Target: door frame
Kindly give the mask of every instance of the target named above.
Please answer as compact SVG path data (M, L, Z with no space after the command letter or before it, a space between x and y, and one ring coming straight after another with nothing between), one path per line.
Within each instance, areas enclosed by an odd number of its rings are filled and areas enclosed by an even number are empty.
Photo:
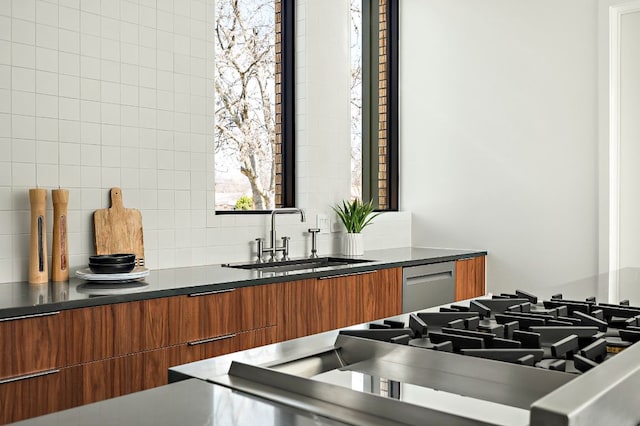
M608 254L609 291L610 301L617 298L619 278L618 273L620 266L619 260L620 252L620 147L621 143L620 134L620 102L621 98L620 87L621 60L620 53L621 40L620 27L623 15L630 13L640 13L640 0L635 0L609 6L608 22L609 78L609 99L608 168Z

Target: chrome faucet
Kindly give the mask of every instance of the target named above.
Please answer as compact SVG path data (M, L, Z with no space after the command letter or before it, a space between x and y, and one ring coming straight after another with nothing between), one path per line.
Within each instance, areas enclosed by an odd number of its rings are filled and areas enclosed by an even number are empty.
M297 208L278 208L271 211L271 218L270 247L264 247L263 239L257 239L258 245L257 251L258 257L258 262L262 262L262 253L270 253L270 261L275 261L278 250L283 252L283 256L282 260L288 260L289 242L290 237L282 237L283 243L281 247L277 247L277 242L275 216L280 214L290 214L299 213L301 217L301 223L306 221L304 210Z

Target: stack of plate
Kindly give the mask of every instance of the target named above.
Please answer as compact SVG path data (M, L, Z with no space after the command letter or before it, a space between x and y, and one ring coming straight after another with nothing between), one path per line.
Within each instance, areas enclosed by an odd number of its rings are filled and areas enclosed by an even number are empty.
M108 255L100 255L90 256L89 261L89 267L91 271L97 274L118 274L131 272L135 266L135 254L110 254Z
M112 254L108 255L90 256L89 261L89 268L87 268L76 271L76 275L80 278L88 281L101 282L129 282L141 279L149 275L149 270L143 266L135 267L135 254Z

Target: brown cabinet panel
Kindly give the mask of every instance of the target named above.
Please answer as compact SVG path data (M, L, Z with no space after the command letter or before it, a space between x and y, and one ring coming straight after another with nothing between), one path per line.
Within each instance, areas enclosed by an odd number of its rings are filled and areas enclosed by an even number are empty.
M185 342L225 335L251 329L275 325L277 317L276 304L277 284L193 294L186 296L180 296L182 303L181 307L182 316L181 341Z
M332 292L331 280L310 279L285 283L283 289L284 307L282 311L282 318L278 321L281 334L278 340L287 340L328 330L331 324L335 322L332 305L336 302L335 297Z
M20 319L7 320L0 322L0 379L64 366L67 362L65 350L65 328L67 312L28 317Z
M279 323L281 334L279 340L286 340L378 319L401 313L401 300L402 284L400 268L382 270L323 279L315 279L296 281L283 284L284 288L282 315Z
M69 326L68 349L68 357L70 365L104 359L124 353L131 352L140 344L140 327L142 322L140 306L141 302L128 303L108 305L70 310L71 320ZM138 336L138 341L132 340Z
M142 347L143 350L149 350L181 343L180 336L181 301L179 297L168 297L143 301L144 343Z
M142 390L144 389L144 373L143 354L135 354L126 356L113 358L79 365L69 368L72 372L70 378L74 396L73 405L82 405Z
M374 274L365 274L360 276L361 284L362 316L359 322L366 322L381 319L386 317L398 315L402 313L402 270L398 268L381 270Z
M68 360L70 365L93 361L157 348L179 343L179 316L180 302L178 298L173 297L77 309L69 311L70 321L68 328Z
M3 424L41 415L60 410L70 408L74 405L72 400L69 376L70 369L62 369L58 370L51 370L50 374L28 378L0 384L0 424Z
M181 346L173 346L143 353L144 374L143 381L143 385L144 389L147 389L167 384L168 382L168 369L173 366L179 365L183 363L180 357Z
M329 286L331 301L329 305L331 316L331 320L324 324L321 331L326 331L351 325L363 322L363 309L362 305L365 301L362 294L363 283L360 275L351 275L347 276L325 279L318 279L319 282L324 282L325 286ZM372 271L371 275L377 274Z
M481 256L472 258L459 260L456 261L456 301L458 301L481 296L485 294L485 256Z

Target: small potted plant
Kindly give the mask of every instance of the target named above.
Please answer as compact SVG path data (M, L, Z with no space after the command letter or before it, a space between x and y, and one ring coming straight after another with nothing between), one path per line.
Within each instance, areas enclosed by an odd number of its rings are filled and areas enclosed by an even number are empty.
M372 219L379 215L380 213L373 214L373 201L363 203L357 198L352 201L342 201L342 204L338 204L332 207L341 220L345 227L347 232L343 241L343 254L348 255L362 255L364 251L363 241L361 233L364 228L371 223Z

